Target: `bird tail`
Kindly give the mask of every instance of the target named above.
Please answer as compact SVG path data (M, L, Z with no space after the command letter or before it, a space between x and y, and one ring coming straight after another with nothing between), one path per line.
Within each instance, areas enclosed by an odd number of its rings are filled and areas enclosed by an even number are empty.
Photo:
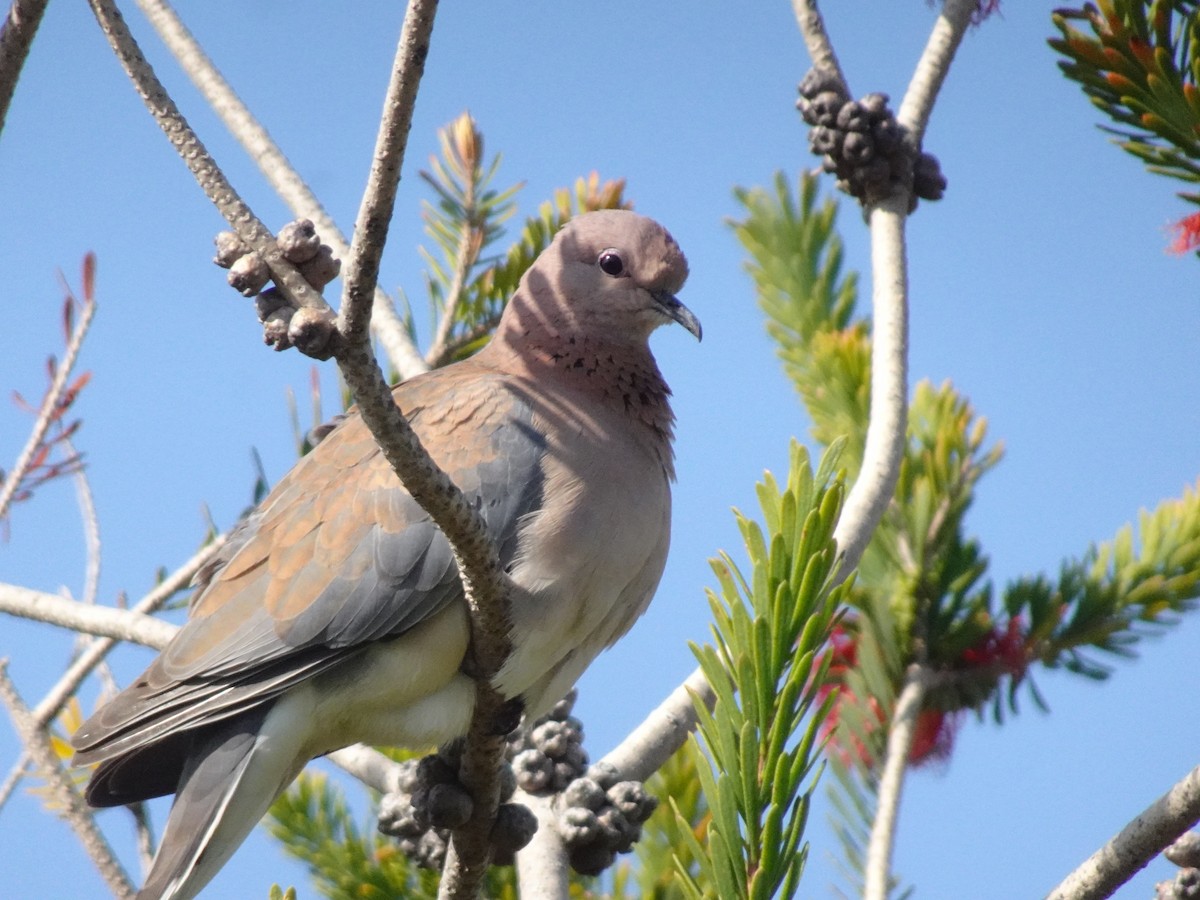
M280 732L281 703L255 714L237 717L219 726L195 744L185 764L163 836L138 900L190 900L212 879L263 816L275 798L297 774L304 761L296 761L294 748L275 738Z

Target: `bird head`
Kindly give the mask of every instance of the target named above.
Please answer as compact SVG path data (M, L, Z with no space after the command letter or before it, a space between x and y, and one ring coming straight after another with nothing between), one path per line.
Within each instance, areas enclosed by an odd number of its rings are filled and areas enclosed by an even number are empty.
M578 337L622 343L645 343L652 331L660 325L677 322L700 340L702 332L698 318L675 297L689 274L686 259L672 236L657 222L627 210L602 210L579 215L562 228L553 241L528 270L504 317L523 330L535 328L566 338Z

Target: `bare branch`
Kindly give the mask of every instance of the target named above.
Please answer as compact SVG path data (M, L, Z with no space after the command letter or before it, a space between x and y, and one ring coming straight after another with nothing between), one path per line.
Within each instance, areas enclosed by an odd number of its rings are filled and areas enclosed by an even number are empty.
M978 0L946 0L932 31L924 51L917 65L897 115L898 121L907 128L919 147L939 91L947 75L954 56L973 15L979 7Z
M699 697L710 710L715 702L715 697L702 669L697 668L636 728L616 747L601 760L599 764L612 766L619 774L621 780L647 781L680 748L695 729L697 720L692 696Z
M46 731L38 725L22 702L7 672L7 662L0 659L0 697L8 709L23 743L39 768L61 809L61 813L75 832L113 894L119 898L135 898L136 891L97 825L92 812L79 794L54 751Z
M369 178L354 229L344 281L342 308L339 317L339 329L350 343L358 343L365 332L371 311L369 294L374 288L392 214L418 89L428 51L437 4L436 0L411 0L405 17L386 97Z
M357 744L327 754L326 758L334 764L369 787L383 794L392 793L398 790L401 765L377 750L362 744Z
M266 179L295 214L313 221L319 234L339 259L349 254L349 242L266 130L237 95L165 0L137 0L140 8L186 73L230 131L256 163ZM376 285L372 311L371 328L373 336L379 340L392 365L405 380L429 368L418 351L387 294Z
M457 310L463 298L466 280L472 267L476 262L481 241L472 240L477 230L469 223L464 226L457 250L456 265L448 291L446 300L434 339L425 357L427 364L433 368L443 363L447 354L449 340L457 317ZM468 194L466 204L468 211L472 209L474 185L472 181L468 180L467 187Z
M1097 900L1108 897L1185 832L1200 820L1200 767L1197 767L1134 819L1047 895L1047 900Z
M0 132L2 132L10 104L23 66L49 0L13 0L3 24L0 28Z
M35 716L40 724L48 724L59 712L87 676L117 644L118 639L113 637L101 637L87 646L35 709ZM219 535L210 542L135 604L127 612L148 616L162 607L171 596L186 588L197 571L209 562L226 543L227 535ZM96 607L104 610L109 607Z
M570 895L569 890L570 884L567 852L558 828L558 822L554 804L556 796L534 796L517 789L512 800L531 809L537 819L538 827L531 842L517 854L516 864L519 884L523 895L544 900L566 900Z
M0 520L5 517L16 493L56 417L60 403L66 391L84 339L96 312L96 304L90 288L86 288L83 301L80 305L80 314L74 325L63 358L56 368L52 382L43 399L32 432L13 466L0 485ZM94 259L90 255L85 260L85 274L89 266L94 266Z
M129 641L158 649L164 647L176 631L176 625L136 612L91 604L84 604L58 596L7 583L0 583L0 613L8 613L87 633Z
M952 62L973 15L979 7L979 0L946 0L925 46L925 52L920 55L896 117L908 130L919 147L936 101Z
M848 84L828 36L816 0L792 0L793 9L810 57L815 67L837 78L844 89L846 96L850 96Z
M876 812L872 825L865 864L864 900L887 900L890 877L890 865L901 794L917 721L929 683L928 672L922 666L914 665L907 672L905 682L897 700L890 725L882 772L880 778Z
M834 534L841 558L836 578L842 581L856 567L893 496L904 451L907 423L907 361L908 339L907 268L905 236L908 196L892 196L869 211L873 281L871 384L869 418L860 473L848 495Z
M75 473L76 492L83 526L86 551L86 564L82 602L95 604L98 594L101 565L101 545L98 518L90 485L86 472L81 469ZM66 449L71 455L78 455L69 439L63 442Z
M150 112L208 197L244 243L257 253L267 265L276 284L296 307L328 312L328 305L281 253L271 233L242 200L189 125L145 58L112 0L88 0L92 10L118 58Z

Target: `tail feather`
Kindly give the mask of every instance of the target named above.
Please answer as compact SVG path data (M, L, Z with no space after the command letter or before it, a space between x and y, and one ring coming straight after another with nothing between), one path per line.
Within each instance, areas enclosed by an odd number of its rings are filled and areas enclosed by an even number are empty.
M187 900L194 897L212 879L262 817L280 791L294 778L305 761L295 759L295 740L280 739L282 705L234 719L196 743L185 765L160 845L138 900Z

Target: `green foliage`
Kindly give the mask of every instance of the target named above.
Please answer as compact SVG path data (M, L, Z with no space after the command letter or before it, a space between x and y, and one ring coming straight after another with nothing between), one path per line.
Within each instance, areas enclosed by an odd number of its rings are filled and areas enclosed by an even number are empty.
M763 189L735 189L735 195L749 213L744 221L731 223L735 234L751 256L745 265L755 284L760 305L768 317L767 330L776 341L778 354L811 416L814 438L826 447L841 436L848 439L842 462L852 476L859 468L868 412L869 348L865 325L851 325L857 294L857 275L842 275L843 247L835 228L837 205L830 199L817 209L818 179L803 175L798 197L794 197L785 175L777 173L772 194Z
M435 340L433 365L440 365L472 354L486 339L521 277L563 224L574 215L596 209L626 207L622 180L601 182L597 173L577 180L573 190L561 189L525 222L517 241L503 254L484 256L505 233L504 224L516 210L514 198L521 184L500 191L490 187L500 165L499 155L484 166L483 137L470 115L465 113L439 131L441 155L431 159L431 172L421 172L422 179L434 190L438 202L425 204L425 232L439 253L421 249L427 264L427 287L435 318L440 322Z
M1175 623L1179 614L1194 608L1200 593L1200 496L1195 489L1187 489L1181 498L1164 501L1155 510L1140 512L1136 539L1132 523L1123 527L1112 540L1088 548L1083 557L1064 562L1055 585L1040 577L1021 578L1006 588L1004 600L1010 616L1022 616L1028 619L1040 662L1048 666L1061 666L1090 678L1105 678L1112 667L1081 651L1095 649L1117 657L1134 657L1133 647L1142 637Z
M1200 40L1200 7L1180 0L1098 0L1078 8L1056 10L1052 18L1062 36L1048 43L1067 59L1059 64L1065 76L1079 83L1092 102L1122 128L1107 128L1121 147L1144 161L1150 171L1193 183L1200 182ZM1199 193L1180 193L1189 202L1200 204ZM1081 23L1088 31L1080 31L1073 23Z
M840 448L830 448L814 476L806 450L793 443L789 477L783 490L769 473L757 489L764 520L762 526L740 514L736 515L752 568L748 581L727 554L712 562L721 592L710 591L714 644L693 648L718 700L712 713L697 700L700 737L691 742L696 768L710 814L706 835L697 835L695 820L677 806L678 833L687 854L675 857L681 886L688 897L763 898L794 896L804 867L808 846L801 843L819 758L818 732L829 711L830 698L818 699L829 658L821 653L834 626L844 589L829 582L836 554L832 537L842 499L842 482L833 478Z
M285 850L307 865L317 891L331 900L386 900L397 897L436 900L438 875L417 868L385 837L375 832L373 826L364 830L354 821L341 791L323 776L305 771L288 791L275 801L268 813L270 833L282 842Z
M838 787L833 798L852 882L874 813L876 775L902 674L914 662L936 674L917 725L926 732L914 745L911 762L949 753L959 711L991 709L997 720L1017 708L1017 690L1025 686L1038 706L1045 706L1032 678L1032 666L1059 667L1097 679L1111 670L1094 656L1127 657L1143 634L1168 626L1200 597L1200 503L1194 490L1140 517L1137 541L1129 525L1112 540L1064 563L1056 581L1037 574L1018 579L999 595L987 577L988 559L979 541L967 535L966 517L980 479L1001 460L1001 449L986 443L986 422L949 383L936 387L922 381L912 396L905 452L895 496L860 563L848 605L829 650L827 696L835 696L824 728ZM803 175L797 192L779 175L772 191L738 190L747 217L732 226L750 255L748 267L781 358L813 422L812 436L822 446L847 436L847 469L857 470L867 425L870 377L870 323L855 311L855 276L841 273L842 252L832 200L818 204L816 178ZM1175 54L1194 54L1195 41L1163 23L1180 10L1155 3L1149 22L1160 45L1171 34ZM1122 25L1110 15L1103 26L1133 48L1146 23ZM1133 3L1112 1L1101 8L1130 17ZM1190 86L1200 66L1192 63L1185 81ZM1082 54L1080 37L1073 35L1070 46ZM1116 60L1110 47L1102 58Z
M678 867L682 867L692 878L699 877L699 863L692 850L705 842L710 816L698 775L696 756L687 745L679 749L647 783L647 791L655 797L670 798L671 803L662 803L642 827L642 835L634 847L636 865L621 860L613 870L612 889L608 896L614 900L684 900L689 896L679 878Z
M269 900L296 900L297 896L296 891L294 887L288 887L285 892L278 884L273 884L269 891Z

